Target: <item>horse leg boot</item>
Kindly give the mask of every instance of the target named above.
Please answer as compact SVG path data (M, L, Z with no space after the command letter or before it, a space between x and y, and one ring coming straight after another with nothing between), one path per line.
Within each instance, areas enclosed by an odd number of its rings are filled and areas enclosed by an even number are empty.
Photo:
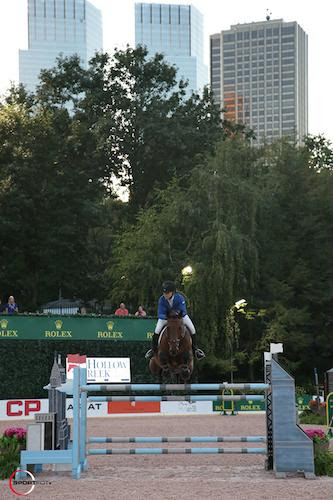
M197 335L192 333L191 334L192 344L192 348L193 354L196 358L198 360L205 358L205 354L204 351L197 347L196 339Z
M145 355L145 358L148 359L156 355L158 351L158 346L159 334L154 333L152 337L152 345L151 349L149 349Z

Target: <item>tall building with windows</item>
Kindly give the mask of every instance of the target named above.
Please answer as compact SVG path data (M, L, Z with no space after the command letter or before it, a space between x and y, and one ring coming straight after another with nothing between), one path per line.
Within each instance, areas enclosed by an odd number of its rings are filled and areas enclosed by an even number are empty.
M296 22L285 22L281 19L268 21L233 25L230 29L210 36L210 72L211 86L215 99L225 111L225 118L246 124L255 131L257 144L261 144L265 141L270 142L275 139L296 134L299 143L308 132L308 36Z
M178 79L185 79L189 81L188 92L188 96L193 91L200 91L208 82L208 72L204 62L203 54L204 50L203 41L203 16L196 8L190 5L180 5L141 3L135 4L135 43L146 46L151 56L157 53L163 53L168 63L175 65L178 69Z
M80 57L83 66L86 67L88 61L94 54L95 50L101 50L103 45L102 38L102 24L101 11L85 0L28 0L28 50L19 50L19 82L25 85L28 90L33 91L38 83L38 77L41 69L53 67L59 55L68 56L76 54Z

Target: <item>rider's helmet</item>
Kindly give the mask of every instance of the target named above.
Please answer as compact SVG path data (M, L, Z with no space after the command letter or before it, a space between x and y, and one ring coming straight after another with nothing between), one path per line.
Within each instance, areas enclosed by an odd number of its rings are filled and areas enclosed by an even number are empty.
M175 292L176 290L176 286L174 282L172 281L164 281L162 285L162 292L164 293L171 292Z

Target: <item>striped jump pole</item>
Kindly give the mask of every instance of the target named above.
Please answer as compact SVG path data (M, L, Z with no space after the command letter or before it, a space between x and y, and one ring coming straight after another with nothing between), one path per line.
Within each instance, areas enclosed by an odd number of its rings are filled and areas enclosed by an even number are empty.
M81 391L94 392L111 392L152 391L198 391L206 390L211 391L221 391L225 389L244 390L242 391L252 390L259 391L266 390L270 387L269 384L263 383L222 383L216 384L210 383L212 384L91 384L87 385L87 384L81 386Z
M237 442L266 443L266 436L225 436L221 437L211 436L198 436L184 437L180 436L168 437L156 437L146 436L144 437L92 437L88 439L87 443L91 444L92 443L165 443L163 442L174 443L192 442L199 443L222 442Z
M115 401L119 402L120 401L124 402L125 401L132 402L136 401L147 402L176 401L186 401L190 402L203 401L239 401L243 400L248 401L265 401L265 395L228 395L224 396L220 395L189 395L187 396L89 396L88 401L92 402Z
M88 449L88 455L112 455L110 454L119 455L127 454L142 455L147 454L147 455L170 454L259 454L266 455L266 448L210 448L146 448L124 449L120 448L108 449Z

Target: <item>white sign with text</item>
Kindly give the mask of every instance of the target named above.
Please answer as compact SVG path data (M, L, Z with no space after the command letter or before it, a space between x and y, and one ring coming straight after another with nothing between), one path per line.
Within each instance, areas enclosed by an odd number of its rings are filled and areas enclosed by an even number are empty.
M99 357L93 358L87 357L84 363L80 363L66 360L66 367L67 379L73 379L73 367L78 366L85 367L87 370L87 383L131 383L130 362L130 358L103 358Z

